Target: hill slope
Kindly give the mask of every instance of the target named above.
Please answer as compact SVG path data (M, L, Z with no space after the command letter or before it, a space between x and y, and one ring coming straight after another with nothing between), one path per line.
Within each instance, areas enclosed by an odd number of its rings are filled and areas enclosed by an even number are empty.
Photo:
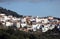
M0 8L0 13L3 13L7 15L11 15L15 17L22 17L22 15L20 15L13 11L5 9L1 7Z

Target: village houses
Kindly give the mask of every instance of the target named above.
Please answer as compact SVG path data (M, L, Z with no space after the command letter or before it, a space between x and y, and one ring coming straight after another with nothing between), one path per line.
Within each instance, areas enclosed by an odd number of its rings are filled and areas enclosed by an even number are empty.
M37 16L38 17L28 16L24 16L21 18L14 17L11 15L7 16L4 14L0 14L0 23L4 26L9 27L13 27L20 30L25 31L34 31L41 30L43 32L47 32L45 31L51 30L55 28L57 25L57 27L60 31L60 20L55 19L51 16L50 16L46 18Z

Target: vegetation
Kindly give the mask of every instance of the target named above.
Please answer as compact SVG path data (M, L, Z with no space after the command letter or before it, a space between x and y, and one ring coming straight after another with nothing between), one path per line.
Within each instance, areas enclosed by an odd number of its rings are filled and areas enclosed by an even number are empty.
M2 13L7 15L11 15L15 17L22 17L22 15L20 15L13 11L5 9L1 7L0 8L0 15Z
M12 29L14 28L9 27L8 29L0 29L0 39L60 39L60 31L57 31L57 29L53 29L52 31L47 31L46 33L34 32L27 32L16 30Z

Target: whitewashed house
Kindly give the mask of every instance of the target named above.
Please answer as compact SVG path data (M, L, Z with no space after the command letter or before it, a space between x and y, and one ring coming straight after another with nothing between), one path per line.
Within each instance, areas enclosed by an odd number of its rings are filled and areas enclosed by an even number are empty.
M49 27L50 30L53 30L55 27L54 23L53 25L52 23Z
M10 26L14 25L12 24L14 23L9 20L8 20L5 22L7 27Z
M49 26L51 25L48 24L44 24L44 27L42 27L42 32L45 32L49 30Z
M26 18L22 18L21 21L22 22L26 22Z
M21 21L17 21L16 26L18 28L20 28L21 23L19 22Z
M25 23L21 23L22 28L28 25L24 22Z

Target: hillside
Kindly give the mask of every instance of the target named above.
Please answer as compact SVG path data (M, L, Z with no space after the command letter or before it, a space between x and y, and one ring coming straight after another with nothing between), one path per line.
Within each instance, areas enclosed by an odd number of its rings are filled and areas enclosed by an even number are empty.
M55 27L53 30L49 30L47 32L43 33L44 32L36 31L36 32L32 32L31 30L30 32L24 32L24 31L21 31L17 29L15 30L16 27L15 26L14 24L13 27L12 26L9 26L8 28L5 28L5 29L0 29L0 39L60 39L60 30L57 29L57 27ZM7 10L7 9L0 7L0 13L3 13L7 15L11 15L15 17L23 17L23 15L19 15L19 14L17 14L16 12L10 10ZM5 26L1 25L1 23L0 23L0 27L2 27L2 28L5 27L6 25ZM54 19L57 19L60 20L60 18L54 17ZM48 18L48 17L42 17L42 18ZM26 28L25 26L24 28ZM6 23L6 22L5 22ZM21 24L21 23L20 24ZM14 27L15 27L15 28Z
M15 17L22 17L22 15L20 15L13 11L5 9L5 8L0 7L0 14L3 13L7 15L11 15Z
M51 31L47 31L46 33L34 32L32 33L28 32L28 33L23 31L15 30L13 30L10 26L9 29L5 30L0 30L0 39L60 39L60 31L56 30L58 29L54 29Z

